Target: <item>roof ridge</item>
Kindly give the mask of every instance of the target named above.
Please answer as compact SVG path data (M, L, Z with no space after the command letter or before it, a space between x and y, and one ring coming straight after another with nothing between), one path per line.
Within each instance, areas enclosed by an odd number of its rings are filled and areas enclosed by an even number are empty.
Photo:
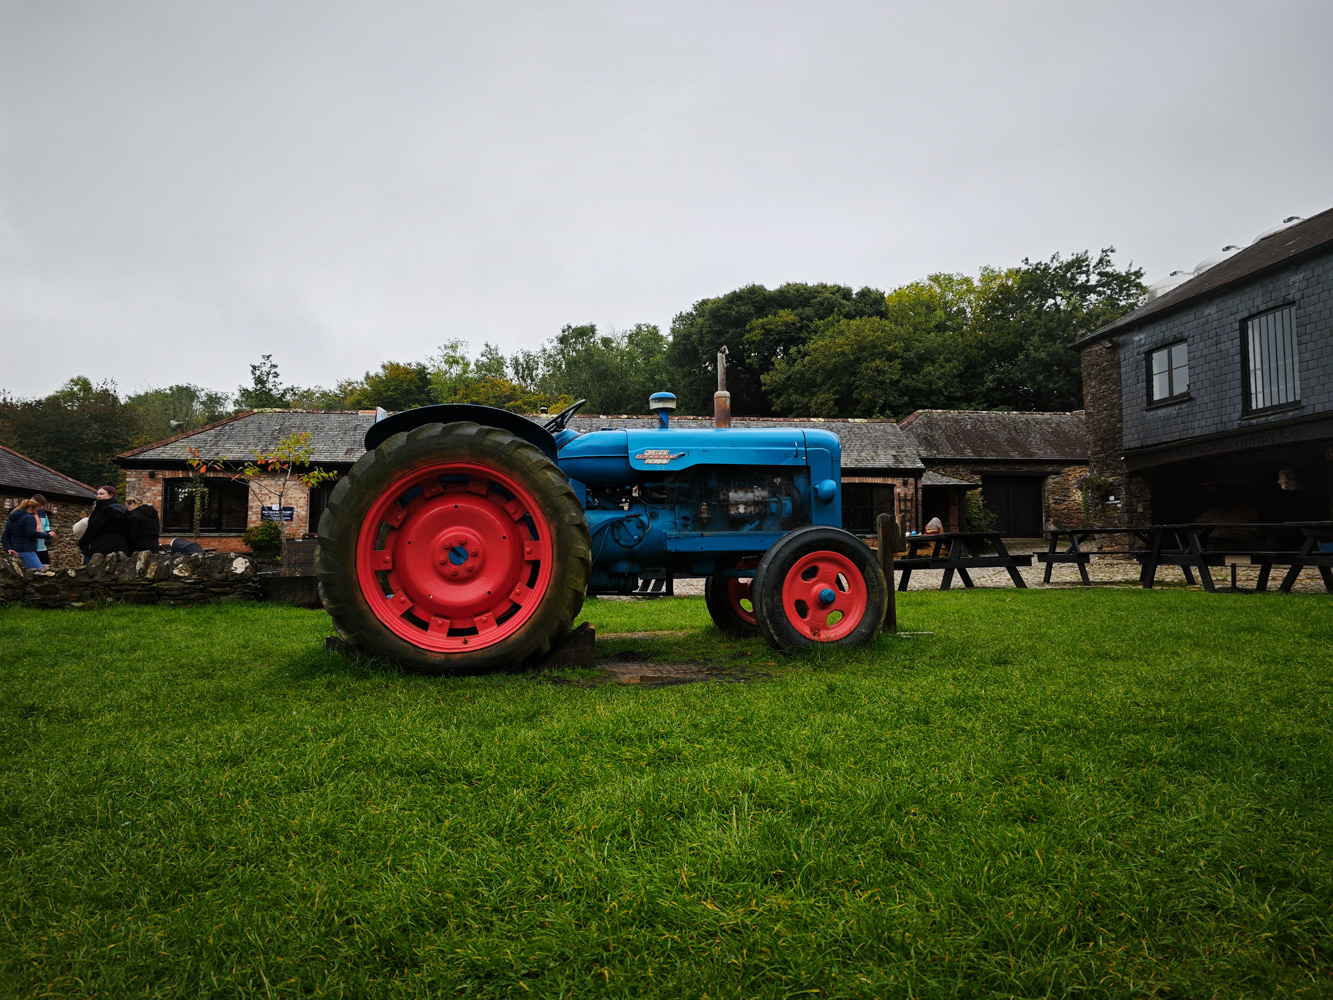
M1148 318L1166 315L1179 307L1208 295L1220 293L1236 283L1253 278L1329 248L1333 243L1333 231L1320 240L1317 235L1321 228L1333 222L1333 206L1252 242L1228 258L1191 277L1153 300L1142 303L1129 312L1074 340L1068 348L1076 351L1131 327ZM1280 249L1302 241L1302 236L1316 240L1307 245L1285 252Z

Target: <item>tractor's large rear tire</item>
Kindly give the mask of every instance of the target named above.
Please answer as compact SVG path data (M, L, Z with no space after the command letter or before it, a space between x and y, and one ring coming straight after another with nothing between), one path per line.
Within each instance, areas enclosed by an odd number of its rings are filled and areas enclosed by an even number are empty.
M770 548L759 563L753 586L757 625L770 644L780 649L827 644L853 646L872 642L882 629L887 609L889 585L877 558L861 540L843 529L812 524L786 533Z
M507 431L470 422L428 424L391 437L361 458L335 489L318 526L319 544L316 567L321 598L343 640L372 654L390 657L417 671L434 674L474 672L519 665L545 652L569 627L581 609L589 577L591 547L584 513L565 476L538 448Z

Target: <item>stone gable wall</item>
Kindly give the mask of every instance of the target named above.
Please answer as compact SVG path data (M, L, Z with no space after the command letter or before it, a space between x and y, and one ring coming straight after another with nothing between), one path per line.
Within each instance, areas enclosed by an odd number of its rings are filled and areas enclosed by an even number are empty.
M1115 494L1123 501L1118 508L1103 504L1091 504L1092 525L1101 528L1146 525L1152 523L1151 493L1146 478L1129 475L1123 459L1122 360L1116 342L1112 340L1093 343L1081 352L1085 418L1089 449L1089 468L1115 480Z

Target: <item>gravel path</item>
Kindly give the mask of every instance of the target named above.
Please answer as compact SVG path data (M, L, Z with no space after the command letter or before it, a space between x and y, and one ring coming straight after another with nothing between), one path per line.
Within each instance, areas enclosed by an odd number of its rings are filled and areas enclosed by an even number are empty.
M1140 566L1136 560L1094 556L1088 568L1092 584L1137 584ZM1051 584L1042 583L1045 565L1034 560L1031 567L1019 567L1019 572L1030 589L1065 589L1082 586L1077 566L1073 564L1058 564L1053 568ZM981 588L1012 588L1013 584L1007 570L1002 567L969 571L975 586ZM908 590L935 590L939 588L944 570L913 570ZM1293 588L1295 592L1326 594L1317 569L1306 568ZM1014 539L1005 541L1010 554L1030 554L1047 549L1048 543L1040 539ZM685 578L674 581L674 591L677 596L702 596L705 581L701 578ZM1237 570L1237 584L1239 588L1254 590L1260 567L1240 566ZM1159 568L1156 583L1176 585L1185 582L1179 567L1167 566ZM1230 586L1230 568L1216 566L1212 571L1214 581L1219 590ZM1267 590L1277 592L1287 569L1283 567L1273 567ZM965 589L956 574L952 589Z

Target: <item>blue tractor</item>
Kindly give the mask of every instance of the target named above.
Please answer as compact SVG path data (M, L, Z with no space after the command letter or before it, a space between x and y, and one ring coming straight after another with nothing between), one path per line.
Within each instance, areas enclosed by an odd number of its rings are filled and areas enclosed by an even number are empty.
M706 603L717 626L738 635L762 634L776 648L868 642L882 629L889 595L884 572L868 546L841 528L840 441L828 431L787 428L671 428L668 419L676 398L660 392L649 401L660 421L656 428L577 432L568 426L580 402L541 424L507 411L472 405L439 405L405 411L378 421L366 434L366 452L334 490L318 527L317 572L321 597L345 642L435 675L492 669L535 661L570 628L587 595L632 593L645 573L706 576Z

